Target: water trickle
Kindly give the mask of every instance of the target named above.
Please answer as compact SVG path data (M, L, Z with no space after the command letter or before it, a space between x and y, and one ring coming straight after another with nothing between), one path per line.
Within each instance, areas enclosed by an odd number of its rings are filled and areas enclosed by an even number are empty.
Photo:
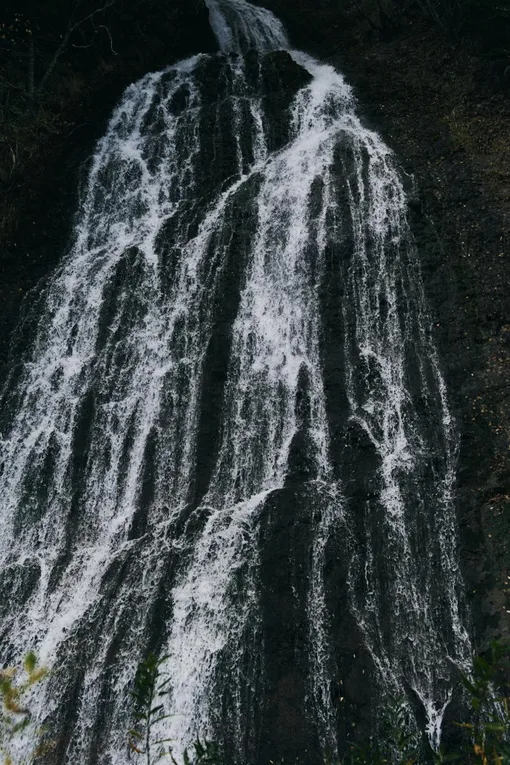
M209 9L211 26L216 36L221 50L226 53L233 52L242 54L250 50L255 50L262 53L274 50L284 50L290 47L283 25L272 13L264 8L255 6L243 0L206 0L206 4Z

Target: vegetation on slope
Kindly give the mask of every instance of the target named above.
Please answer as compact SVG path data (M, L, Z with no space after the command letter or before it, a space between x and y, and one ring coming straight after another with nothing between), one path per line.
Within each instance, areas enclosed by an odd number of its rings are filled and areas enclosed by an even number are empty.
M455 724L462 735L437 751L432 750L425 736L418 735L408 705L402 700L396 700L384 710L377 733L365 746L355 746L343 760L329 759L324 765L415 765L426 761L433 765L456 762L460 765L508 765L510 761L510 699L507 686L510 666L510 647L494 642L485 656L476 656L469 674L459 672L459 682L463 685L470 702L471 711L467 721ZM220 747L211 742L197 740L190 751L185 751L177 760L171 739L160 736L161 724L170 716L165 713L164 698L169 692L169 681L160 671L168 657L158 658L150 652L145 660L139 664L132 688L134 723L127 733L127 743L132 757L143 765L153 765L165 759L176 765L226 765ZM39 666L35 654L31 653L25 658L22 669L11 667L0 670L0 754L3 758L2 765L26 765L37 762L54 747L50 731L36 727L30 708L30 690L46 678L49 670ZM14 752L20 740L28 741L31 752L23 761L16 760Z

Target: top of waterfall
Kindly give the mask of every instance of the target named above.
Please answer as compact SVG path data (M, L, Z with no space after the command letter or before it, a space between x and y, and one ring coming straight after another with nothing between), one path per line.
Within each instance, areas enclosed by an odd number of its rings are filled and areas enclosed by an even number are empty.
M289 43L282 23L267 9L255 6L245 0L205 0L210 13L210 22L221 50L227 53L232 52L243 53L251 49L264 52L289 48Z

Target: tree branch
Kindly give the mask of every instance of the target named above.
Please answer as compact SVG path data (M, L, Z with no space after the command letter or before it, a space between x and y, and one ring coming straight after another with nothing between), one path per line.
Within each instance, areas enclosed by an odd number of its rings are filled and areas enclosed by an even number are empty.
M113 55L118 55L118 54L113 48L113 42L109 27L108 29L108 26L101 24L102 25L98 25L97 29L99 29L104 28L109 38L111 51Z
M29 100L32 101L34 96L35 84L35 50L34 41L32 36L30 36L29 45L28 69L27 88Z
M115 4L116 0L108 0L105 4L73 23L70 20L61 42L56 51L41 80L37 89L38 93L42 92L59 59L68 47L69 40L74 31L87 21L106 10ZM82 0L77 1L75 8L79 6Z
M358 1L359 0L352 0L353 4L358 11L365 19L369 24L371 28L379 32L383 29L376 23L364 9Z

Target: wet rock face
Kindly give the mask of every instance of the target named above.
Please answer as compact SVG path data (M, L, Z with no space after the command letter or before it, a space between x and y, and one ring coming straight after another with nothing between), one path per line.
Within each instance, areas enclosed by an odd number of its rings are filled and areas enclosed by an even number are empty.
M365 87L359 91L368 104L395 103L388 118L374 106L369 112L383 134L390 134L409 171L417 168L422 200L414 205L413 226L423 254L423 270L462 436L459 476L459 508L467 580L476 589L475 612L478 635L499 631L505 593L495 582L506 571L505 514L508 504L505 428L509 416L504 387L508 344L507 298L498 287L506 284L507 269L498 252L502 247L498 211L489 212L473 189L474 180L445 138L434 139L431 121L420 133L422 100L415 96L410 107L405 83L401 83L401 103L383 75L388 55L396 72L402 61L391 59L391 47L378 54L379 78L368 68L366 50L361 44L342 54L351 57L353 70L366 74ZM310 570L309 527L320 519L309 512L314 500L307 484L314 469L307 432L309 383L304 373L299 385L298 416L300 427L292 443L287 485L270 500L261 519L262 623L260 639L268 646L266 702L257 712L256 729L264 732L264 740L255 742L264 761L280 756L307 765L320 761L319 743L306 715L308 665L305 648L309 626L304 618ZM112 89L94 107L89 128L58 155L57 171L45 170L49 179L27 219L27 224L5 251L3 262L5 305L0 359L5 357L9 332L19 311L20 296L49 272L64 250L75 203L75 180L111 107ZM348 420L348 403L343 381L345 370L343 323L339 307L344 283L341 265L352 249L351 233L346 226L333 244L342 255L339 259L331 246L326 254L328 279L321 285L325 392L332 429L332 449L335 466L349 477L349 506L357 519L354 532L363 541L364 508L376 507L374 475L381 463L366 432ZM349 741L355 723L361 737L370 729L374 668L356 621L346 608L350 559L340 530L326 549L325 577L338 677L331 690L341 741ZM232 252L218 289L224 298L217 307L212 338L208 347L197 451L198 475L191 506L198 506L211 477L220 430L220 405L227 375L228 339L237 309L243 264L242 257L254 235L254 210L251 204L259 179L254 178L252 187L234 201L231 214L241 221L228 244ZM266 55L263 62L249 53L246 62L247 81L253 89L263 88L269 148L277 152L289 137L288 107L296 91L310 78L285 52ZM218 116L223 138L210 154L214 159L202 168L203 194L211 196L235 169L229 113ZM218 91L229 93L220 59L198 71L205 100L211 97L199 130L205 142L217 117ZM90 618L98 641L108 620L108 598L132 586L122 566L134 566L132 591L136 589L136 564L126 559L107 573L104 583L104 601ZM180 42L174 52L176 58L203 49L208 35L206 14L199 15L199 30L183 8ZM163 640L170 607L168 596L174 564L171 560L150 620L155 645ZM68 715L56 721L62 732L62 748L73 723L82 677L68 678ZM39 569L29 564L22 571L6 572L6 583L18 582L21 600L38 584ZM149 522L142 512L132 520L131 539L143 548ZM161 231L158 247L170 265L177 256L170 229ZM170 108L182 114L188 95L184 88L175 94ZM161 44L143 62L143 71L160 66ZM29 341L34 324L29 321L19 329L18 350ZM111 660L124 649L121 623L113 640ZM111 691L105 678L99 712L103 713L111 703ZM144 477L144 503L150 502L154 481L149 470ZM82 634L81 664L88 665L90 636ZM133 250L125 260L136 279L137 252ZM99 713L95 724L97 747L103 746ZM78 454L73 469L82 474L86 464ZM480 538L484 527L491 554L487 556ZM330 33L320 32L332 47L336 34L332 25ZM437 86L438 72L429 74L429 88ZM475 235L470 231L472 210L478 223ZM423 168L432 163L436 175L432 180ZM305 5L286 10L289 19ZM319 209L322 190L318 181L316 191ZM447 201L445 216L440 213L441 199ZM488 603L487 588L492 589L493 604ZM469 265L478 248L476 267ZM408 148L419 146L409 160ZM429 218L439 222L439 234ZM374 515L374 530L382 519ZM419 478L431 482L429 474Z
M466 590L471 601L475 639L480 649L493 637L509 638L507 577L510 572L510 551L507 543L510 519L507 512L510 481L510 399L507 382L510 371L508 340L509 295L504 286L510 277L507 155L500 152L508 126L509 103L502 91L496 92L488 85L482 63L463 52L456 62L432 40L432 50L424 51L426 37L411 40L405 48L402 42L373 53L370 72L360 93L370 90L374 116L391 136L395 150L415 177L422 206L413 213L413 226L422 252L422 267L450 395L459 427L460 447L457 477L458 515L461 532ZM375 58L387 55L396 67L405 50L407 65L403 79L395 88L388 87L375 73ZM417 118L425 103L422 88L437 93L427 109L427 119ZM437 88L437 66L433 60L446 57L442 88ZM356 66L364 65L356 54ZM382 103L380 108L374 105L379 97ZM418 76L422 78L422 87L417 86ZM493 132L486 134L490 122ZM452 117L460 109L461 117Z
M232 102L247 95L235 81L239 60L230 56L204 57L194 64L195 77L177 88L175 69L162 75L141 123L146 145L144 158L153 170L164 155L166 128L160 109L163 101L170 115L182 115L193 88L200 93L201 108L190 117L190 130L178 134L175 144L186 161L190 155L197 164L189 171L200 179L200 194L193 195L168 225L162 226L155 238L155 248L162 265L163 295L171 294L185 244L194 237L224 186L240 175L253 162L255 149L249 109L239 108L234 116ZM140 508L132 517L129 532L130 552L114 560L101 577L99 601L87 613L86 622L69 638L68 649L58 653L55 664L65 667L52 687L52 695L63 700L48 722L59 744L47 758L48 763L63 763L73 745L73 731L81 714L88 667L92 664L91 652L105 646L107 669L99 681L97 707L89 721L94 736L77 757L96 763L108 747L113 707L120 702L113 690L114 667L123 653L134 658L133 647L125 639L134 620L112 619L111 604L129 603L129 609L140 614L140 569L154 530L154 513L148 518L147 507L154 502L156 461L163 431L176 429L172 401L168 401L164 420L150 432L144 453ZM213 304L212 319L203 311L201 330L212 320L211 336L205 352L203 394L199 403L196 480L179 528L172 528L174 538L201 532L208 519L203 507L196 510L210 483L218 448L233 325L246 272L246 257L256 233L255 203L262 173L255 173L232 199L224 218L212 235L206 258L208 275L204 301ZM261 121L267 125L267 147L276 152L290 139L290 105L297 91L312 79L283 51L263 57L248 56L246 84L249 96L264 92ZM73 455L68 474L72 497L64 542L48 587L54 593L59 587L72 557L74 533L82 533L90 520L80 512L92 450L91 430L102 408L101 394L95 384L78 407L73 436ZM93 351L101 356L109 342L111 328L124 310L130 317L125 327L128 337L144 307L144 264L140 246L127 247L113 269L100 306L99 329ZM264 723L274 735L267 747L268 758L282 748L291 751L305 718L303 678L293 666L293 653L287 656L286 676L272 676L276 689L271 696L281 712L278 722L286 733L281 733L265 718ZM172 604L170 594L175 582L175 558L156 548L157 560L163 572L156 597L147 616L146 632L149 646L158 650L168 637ZM98 235L97 261L115 246L109 235L110 217L101 215L104 197L99 186L113 176L129 184L134 176L122 173L122 163L113 151L105 156L105 163L98 175L96 202L101 210L91 235ZM40 570L28 566L7 568L3 581L16 601L18 614L40 579ZM20 534L25 524L42 520L30 512L38 501L51 512L50 492L44 479L31 483L24 495L27 507L18 516ZM27 306L27 320L20 331L15 352L22 354L40 318L34 302ZM310 381L304 371L301 376L298 416L303 429L308 429L310 418ZM309 440L295 439L292 481L301 483ZM228 707L232 702L227 689L222 702L228 710L217 709L219 739L233 735ZM114 363L122 369L130 362L121 335L116 336ZM201 152L186 151L189 134L200 137ZM294 644L298 631L290 621L281 638ZM251 706L258 715L263 689L255 688ZM45 474L51 475L57 444L51 444ZM177 329L171 343L177 348L190 339ZM171 188L172 174L162 193L178 194L183 190ZM13 395L8 407L7 420L19 403ZM151 86L149 76L140 94L141 102ZM128 451L134 438L131 425L125 442ZM269 587L279 603L281 585ZM189 382L185 369L180 382L185 389ZM79 319L71 332L70 343L75 341ZM302 749L310 737L308 733L298 741ZM287 514L292 508L280 505L277 512ZM111 460L111 451L104 454L103 466ZM52 381L58 386L62 379L58 372ZM225 656L226 673L231 665L230 656ZM171 396L176 390L170 383L166 392ZM141 211L134 206L132 220ZM116 124L122 136L122 119ZM129 205L129 193L121 201ZM104 646L107 631L111 640ZM49 272L53 262L44 263ZM165 518L169 508L161 508ZM197 302L196 311L205 308Z
M260 563L262 615L261 638L266 646L264 702L261 708L260 729L263 734L259 743L259 761L265 763L274 759L275 753L285 761L303 765L321 765L323 758L321 743L311 717L310 674L315 669L310 665L309 646L309 586L312 575L313 529L319 521L321 503L313 484L307 484L305 475L300 480L273 495L265 507L261 521L260 545L262 552ZM374 668L370 655L362 647L363 640L358 626L349 611L348 572L351 561L345 545L344 529L331 538L326 551L325 574L329 611L332 615L331 632L334 642L332 649L336 666L335 676L330 685L329 692L335 713L340 751L347 754L350 742L365 740L373 724Z
M506 286L510 280L509 158L507 141L510 106L508 87L508 59L503 57L487 63L462 44L452 55L448 41L433 27L414 15L402 17L399 32L383 40L351 9L325 0L312 10L318 17L314 24L307 0L297 4L282 0L266 0L265 5L281 15L293 37L306 47L307 28L310 48L319 56L329 55L355 87L363 112L391 145L407 172L413 175L415 200L411 206L413 230L419 244L426 290L460 437L457 492L466 591L471 605L474 633L478 649L495 637L510 638L510 544L510 396L508 386L510 371L509 329L510 299Z
M508 132L510 115L507 58L487 63L462 45L452 54L447 40L434 28L415 16L403 17L399 32L382 41L348 6L326 1L315 4L269 0L264 3L285 21L293 42L337 64L354 86L365 116L391 145L412 180L409 184L412 230L419 244L421 265L436 338L458 428L460 444L457 474L457 512L461 541L462 566L476 650L482 650L492 638L510 640L510 395L508 383L510 376L510 298L507 286L510 281L510 245ZM331 342L326 362L327 386L338 395L334 370L342 364L341 356ZM451 722L462 717L463 711L455 704L447 711L445 722L449 737L455 738L455 729ZM354 447L350 453L369 459L370 444L364 451L354 432L349 436ZM342 592L340 568L335 570L337 591ZM341 415L331 421L342 431ZM334 318L331 324L332 335L339 323Z

